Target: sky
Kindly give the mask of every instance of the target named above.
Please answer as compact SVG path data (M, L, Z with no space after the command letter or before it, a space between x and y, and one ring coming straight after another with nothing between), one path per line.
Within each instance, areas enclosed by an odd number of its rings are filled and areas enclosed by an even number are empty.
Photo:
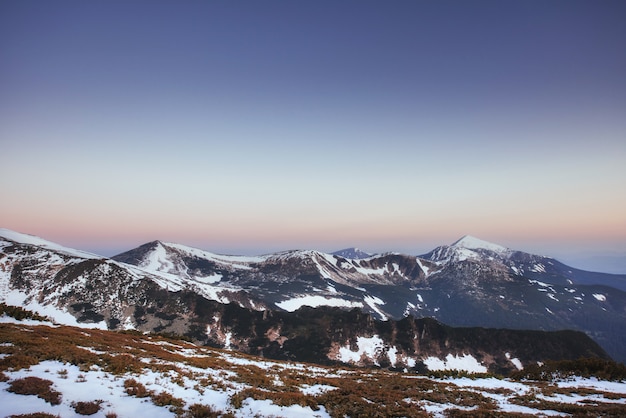
M3 0L0 5L0 226L108 256L156 239L232 254L259 254L295 248L330 251L353 246L372 252L395 251L418 255L469 234L516 249L557 257L626 256L626 3L622 1L260 1L55 1Z

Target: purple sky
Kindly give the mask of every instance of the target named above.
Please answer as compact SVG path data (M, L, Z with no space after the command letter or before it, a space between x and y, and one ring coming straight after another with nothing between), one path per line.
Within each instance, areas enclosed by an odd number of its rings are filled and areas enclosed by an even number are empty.
M469 234L513 248L565 257L585 252L626 254L626 5L625 1L227 1L4 1L0 2L0 226L103 254L121 251L153 239L173 241L217 252L259 253L292 248L336 249L356 245L366 250L419 253Z

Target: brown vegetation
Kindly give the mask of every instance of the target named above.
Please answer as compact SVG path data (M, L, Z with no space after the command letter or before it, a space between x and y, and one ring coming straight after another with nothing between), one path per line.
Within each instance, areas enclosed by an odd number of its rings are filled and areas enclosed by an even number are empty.
M270 362L260 368L259 358L195 345L183 340L173 340L161 336L97 330L86 330L70 327L28 326L17 324L0 324L0 341L11 342L0 346L0 380L8 379L8 372L29 367L45 360L54 360L77 366L85 372L95 367L124 379L124 389L129 396L148 398L156 405L169 408L177 417L227 417L230 413L215 411L211 406L199 404L185 405L184 401L167 392L151 390L128 374L138 374L149 369L171 382L181 384L195 381L194 389L202 394L205 390L232 391L231 408L240 408L246 399L267 400L282 406L298 405L316 410L322 405L332 417L353 416L383 417L392 416L419 417L428 416L423 404L440 404L449 417L477 416L482 417L508 416L520 418L524 414L510 414L499 410L496 402L484 394L506 395L512 402L538 410L552 410L576 416L596 415L609 416L626 416L626 406L622 403L596 402L592 405L583 403L566 404L546 399L556 394L575 394L609 400L626 400L626 396L581 388L560 388L549 381L556 376L596 375L608 378L621 378L624 366L602 360L550 363L543 367L529 367L514 376L535 389L515 396L510 389L478 389L457 387L445 379L450 376L464 376L459 372L442 373L437 381L426 376L372 369L333 368L301 363L298 368L286 363ZM51 403L60 402L61 394L51 389L51 381L33 377L11 381L9 390L16 393L37 395ZM99 401L77 403L73 405L77 413L86 415L100 405ZM326 385L328 390L306 395L301 389L314 385ZM116 418L116 413L106 412L107 418ZM237 357L240 361L229 361L230 357Z
M31 311L26 310L18 306L8 305L5 303L0 303L0 316L4 315L20 320L28 319L40 321L49 321L48 318L43 317L38 314Z
M53 405L58 405L61 401L61 393L51 389L52 381L47 380L32 376L16 380L11 382L8 391L18 394L25 395L36 395L40 398Z
M100 405L102 401L93 401L89 402L76 402L72 403L72 407L74 408L75 412L81 415L92 415L96 413L100 410Z
M131 378L124 381L124 387L128 395L137 397L139 398L148 397L149 393L143 384Z
M217 418L223 415L219 412L214 411L210 406L199 404L192 404L186 412L182 417L185 418Z

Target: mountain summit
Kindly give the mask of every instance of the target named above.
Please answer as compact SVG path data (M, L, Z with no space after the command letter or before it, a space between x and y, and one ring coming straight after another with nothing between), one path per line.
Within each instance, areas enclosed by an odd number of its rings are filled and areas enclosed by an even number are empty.
M470 249L480 249L492 251L498 253L503 254L510 251L510 250L503 246L486 241L480 239L470 235L465 235L460 239L455 242L450 246L455 247L460 247Z

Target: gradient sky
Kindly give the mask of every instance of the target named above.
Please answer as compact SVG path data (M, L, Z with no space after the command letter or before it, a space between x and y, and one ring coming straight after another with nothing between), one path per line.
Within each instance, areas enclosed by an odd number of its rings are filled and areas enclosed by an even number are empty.
M295 248L329 251L353 245L371 251L397 251L418 254L469 234L516 249L563 257L582 251L626 253L626 2L622 1L138 1L53 1L3 0L0 5L0 226L109 256L153 239L173 241L217 252L248 254Z

